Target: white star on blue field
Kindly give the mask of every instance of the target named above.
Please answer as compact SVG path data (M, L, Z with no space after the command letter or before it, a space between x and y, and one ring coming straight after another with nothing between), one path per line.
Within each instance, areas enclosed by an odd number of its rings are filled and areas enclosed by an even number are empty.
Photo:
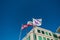
M29 22L31 20L32 22L32 18L38 18L36 19L41 18L42 18L42 23L41 27L47 29L47 30L51 30L52 32L56 32L56 30L60 25L60 0L1 0L0 3L0 40L18 40L21 26L22 24L26 24L28 20ZM25 28L22 32L21 40L26 34L26 30ZM28 29L28 32L33 28L31 27L26 28Z

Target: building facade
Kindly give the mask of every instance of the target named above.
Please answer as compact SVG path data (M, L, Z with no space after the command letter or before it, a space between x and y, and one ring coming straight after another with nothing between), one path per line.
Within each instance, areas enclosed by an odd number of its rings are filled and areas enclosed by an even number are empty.
M22 40L60 40L60 34L51 32L50 30L47 30L40 27L35 27L28 33L27 34Z

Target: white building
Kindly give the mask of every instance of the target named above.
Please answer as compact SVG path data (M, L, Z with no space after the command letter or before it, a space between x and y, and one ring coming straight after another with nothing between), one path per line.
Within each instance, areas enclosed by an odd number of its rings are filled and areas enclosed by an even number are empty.
M27 34L23 39L24 40L60 40L60 34L51 32L50 30L47 30L40 27L36 27L33 29L28 33Z

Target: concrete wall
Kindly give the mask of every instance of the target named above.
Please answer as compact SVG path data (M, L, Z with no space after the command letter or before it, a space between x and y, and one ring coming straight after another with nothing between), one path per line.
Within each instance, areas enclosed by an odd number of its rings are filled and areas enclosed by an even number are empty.
M25 39L28 38L30 35L30 40L34 40L34 37L33 35L35 32L36 36L37 40L38 40L38 36L42 36L42 40L44 36L46 39L49 38L54 40L53 33L49 30L44 29L40 27L36 27L33 29L28 33L27 34L23 39L23 40L27 40ZM38 34L37 29L41 30L45 32L51 33L52 36L47 35L45 34L39 33ZM58 37L60 35L59 33ZM59 38L59 40L60 40L60 39Z

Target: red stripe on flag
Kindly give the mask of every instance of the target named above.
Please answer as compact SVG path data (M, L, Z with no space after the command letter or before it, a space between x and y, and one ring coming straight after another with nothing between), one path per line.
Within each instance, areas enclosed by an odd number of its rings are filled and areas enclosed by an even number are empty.
M28 26L32 26L32 24L27 24Z
M26 25L22 25L22 29L26 28L27 27L29 26L25 24Z
M28 26L32 26L32 24L26 24L21 26L23 27L20 29L24 29L28 27Z

